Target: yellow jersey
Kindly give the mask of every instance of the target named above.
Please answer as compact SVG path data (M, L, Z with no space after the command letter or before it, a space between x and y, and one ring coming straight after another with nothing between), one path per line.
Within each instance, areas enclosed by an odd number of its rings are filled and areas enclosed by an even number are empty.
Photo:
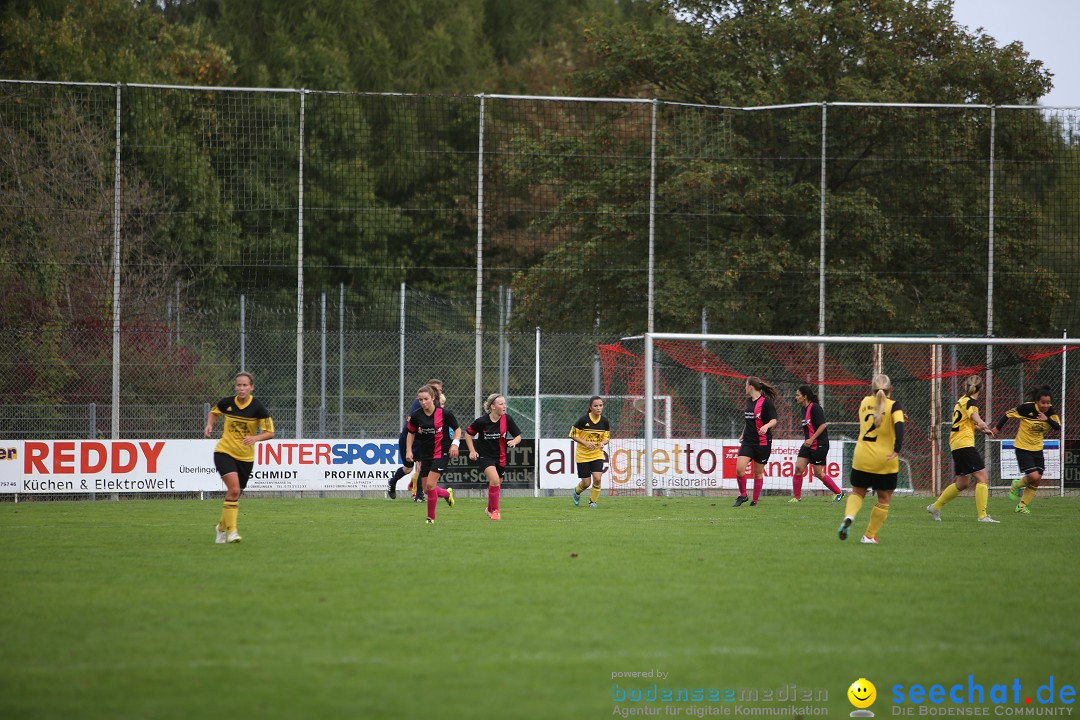
M274 432L273 420L264 405L251 395L242 406L236 397L224 398L211 408L211 414L224 416L224 426L222 435L214 451L227 454L240 461L254 462L254 446L244 445L242 441L245 437L259 434L264 431Z
M895 457L889 460L888 455L899 451L897 444L897 426L904 423L903 409L899 402L891 398L886 399L881 424L875 425L875 409L877 400L873 394L862 399L859 410L860 431L854 452L852 464L853 469L874 474L891 474L899 471L899 459Z
M950 450L956 450L975 446L975 422L973 418L974 413L978 411L978 407L974 399L965 395L958 400L953 410L953 421L950 436Z
M1014 448L1032 452L1038 452L1043 450L1045 433L1050 429L1060 430L1060 420L1052 406L1046 414L1047 420L1043 421L1037 419L1040 412L1035 402L1026 402L1010 410L996 423L999 431L1010 418L1018 418L1021 422L1014 441Z
M579 443L575 443L575 456L576 462L588 462L604 459L603 445L610 439L610 426L607 418L603 416L594 416L589 412L577 420L571 428L569 437L582 441L595 443L596 448L592 450Z

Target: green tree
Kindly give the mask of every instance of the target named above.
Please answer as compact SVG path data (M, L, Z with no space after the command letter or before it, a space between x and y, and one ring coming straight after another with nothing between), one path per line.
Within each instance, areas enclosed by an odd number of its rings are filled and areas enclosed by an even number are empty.
M950 4L900 0L758 0L706 2L675 1L640 4L630 24L614 28L598 21L585 28L599 63L577 76L579 90L591 95L660 97L676 101L738 107L831 101L909 103L1032 104L1050 88L1049 74L1016 43L1003 47L954 23ZM827 212L827 328L833 332L979 332L985 330L989 148L989 111L829 107L828 112ZM821 107L754 111L665 107L658 124L656 283L657 328L694 331L705 307L713 329L743 332L811 332L817 329ZM585 265L572 271L582 277L603 277L615 256L643 257L646 239L640 194L621 207L632 227L607 229L580 222L564 227L565 245L518 278L519 299L555 317L573 318L573 302L547 275L574 256ZM1008 277L1041 258L1045 243L1015 218L1038 216L1038 200L1030 193L1009 197L1015 205L997 225L996 271ZM591 208L595 198L618 198L622 189L647 177L637 161L626 159L622 172L586 176L558 198L559 216L572 219ZM1041 312L1004 316L996 327L997 334L1041 332L1067 298L1052 268L1037 273ZM634 333L644 328L645 274L610 279L618 329ZM997 153L1012 153L1014 143L1033 143L1052 156L1062 134L1037 123L1023 134L997 133ZM585 158L597 138L558 137L548 149Z

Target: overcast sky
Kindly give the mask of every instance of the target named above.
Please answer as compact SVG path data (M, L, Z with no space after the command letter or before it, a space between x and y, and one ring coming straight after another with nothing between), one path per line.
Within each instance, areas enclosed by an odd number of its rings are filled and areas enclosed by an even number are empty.
M954 19L974 32L979 26L1001 46L1020 40L1031 58L1041 60L1053 76L1053 90L1039 101L1041 105L1080 107L1080 37L1076 36L1080 28L1080 0L954 0Z

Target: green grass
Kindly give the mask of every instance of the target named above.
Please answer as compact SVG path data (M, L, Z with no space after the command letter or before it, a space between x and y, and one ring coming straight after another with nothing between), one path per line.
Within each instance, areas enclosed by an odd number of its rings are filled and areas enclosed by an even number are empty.
M925 512L926 498L897 498L876 548L857 543L871 511L866 503L846 543L835 537L843 509L820 496L790 506L784 497L766 497L760 507L731 508L732 498L605 498L598 509L574 508L568 498L504 498L502 523L487 520L481 500L459 500L453 511L440 504L438 524L425 527L422 507L403 500L243 500L241 506L242 544L214 545L211 528L221 511L218 500L0 504L0 718L601 718L613 716L612 685L646 687L656 679L612 679L612 673L661 669L668 687L825 689L831 716L848 716L847 686L862 676L878 685L877 717L889 716L893 684L965 684L970 673L985 687L1019 678L1028 694L1054 676L1056 684L1080 685L1080 580L1077 569L1080 500L1039 497L1030 516L1017 517L1003 497L990 500L1000 525L975 524L973 499L964 497L946 507L944 523L934 523Z

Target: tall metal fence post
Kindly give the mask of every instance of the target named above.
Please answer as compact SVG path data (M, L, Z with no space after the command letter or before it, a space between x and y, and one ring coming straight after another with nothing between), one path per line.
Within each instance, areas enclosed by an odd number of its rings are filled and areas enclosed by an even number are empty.
M650 149L649 219L648 224L648 255L647 328L648 332L654 332L655 282L655 222L657 154L656 150L657 138L657 113L660 100L654 99L652 103Z
M534 461L534 497L540 497L540 450L539 441L542 434L541 429L541 401L540 397L541 389L541 378L540 374L541 362L541 330L538 325L535 329L534 364L534 451L533 455Z
M326 396L327 378L327 328L326 315L327 311L326 298L326 293L322 292L320 296L320 406L319 437L326 438L326 428L325 424L327 408Z
M345 298L345 288L344 283L339 283L339 339L338 414L338 437L344 437L344 397L345 393L344 384L345 347L344 332Z
M303 438L303 423L304 385L303 380L304 358L304 233L303 229L304 205L304 147L306 98L307 90L300 89L299 131L298 188L297 264L297 322L296 377L295 438Z
M822 103L821 112L821 132L819 206L819 315L818 334L824 337L826 330L825 318L826 310L825 280L826 256L827 150L827 103ZM818 388L819 402L823 401L825 386L823 380L825 376L825 344L818 344Z
M243 292L240 296L240 371L247 371L246 358L246 298Z
M482 404L481 398L483 381L482 354L483 326L483 251L484 229L484 146L485 96L480 94L478 133L477 190L477 228L475 338L474 404L473 418L480 415Z
M399 417L398 428L403 427L405 420L405 344L406 318L405 314L406 306L406 285L403 281L400 285L399 326Z
M987 295L986 337L994 337L994 307L993 303L994 283L995 205L995 163L996 141L996 107L990 106L990 122L988 182L988 236ZM994 378L994 346L989 344L986 348L985 407L987 419L992 417ZM991 442L990 436L984 435L984 457L990 458Z
M115 128L113 222L113 257L112 268L113 272L112 295L112 397L111 420L111 438L115 440L119 439L120 423L120 373L121 349L121 177L121 84L117 83L115 93Z

